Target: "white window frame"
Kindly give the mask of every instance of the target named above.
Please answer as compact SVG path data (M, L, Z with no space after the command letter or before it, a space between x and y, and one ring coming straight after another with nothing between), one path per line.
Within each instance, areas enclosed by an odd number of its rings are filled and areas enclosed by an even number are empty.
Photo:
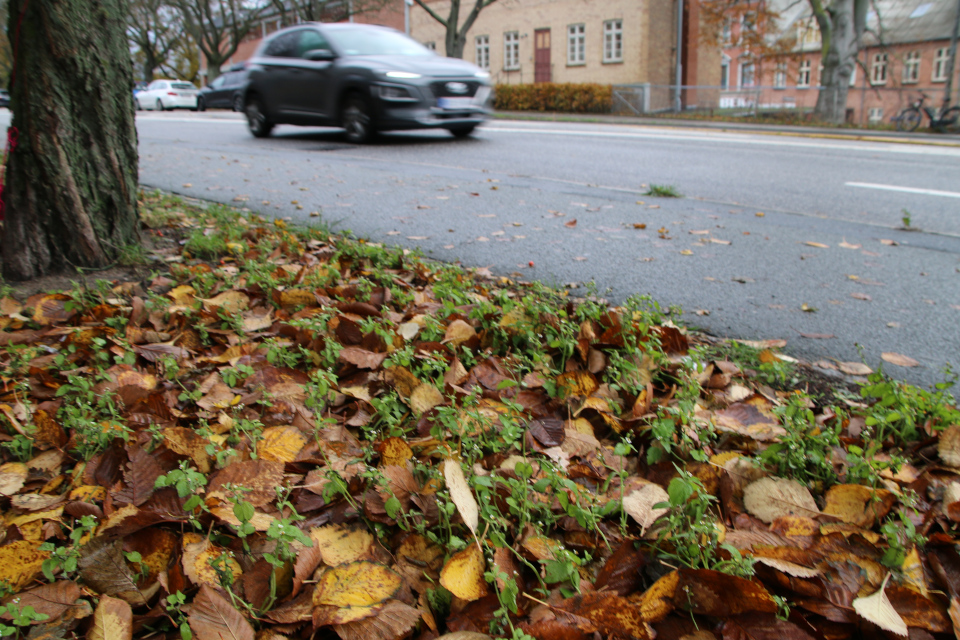
M567 66L577 66L586 64L585 54L586 50L585 43L585 23L567 25Z
M721 69L720 86L721 90L728 90L730 87L730 68L731 58L726 54L722 54L721 63Z
M510 31L504 33L504 55L503 66L504 70L520 70L520 65L519 45L520 37L518 31Z
M879 123L883 121L883 117L884 109L881 107L872 107L868 109L868 123Z
M619 63L623 61L623 46L622 19L607 20L603 24L603 63Z
M902 75L902 83L907 84L913 84L918 83L919 79L920 64L921 60L921 55L920 51L909 51L904 58L904 65Z
M490 67L490 58L489 35L481 35L475 37L475 64L482 69L489 71Z
M775 89L785 89L787 85L787 64L784 62L778 62L775 67L773 83Z
M797 88L809 88L811 85L811 69L812 65L811 61L808 59L801 61L798 67L797 84Z
M740 63L739 68L738 87L743 88L750 88L756 86L756 64L752 61L745 61ZM750 84L745 84L745 70L750 69L749 79L750 77Z
M946 82L946 69L948 58L948 48L939 48L935 52L931 77L931 81L936 82Z
M888 54L882 52L874 55L872 61L870 79L871 85L877 86L886 84L887 80L888 58Z

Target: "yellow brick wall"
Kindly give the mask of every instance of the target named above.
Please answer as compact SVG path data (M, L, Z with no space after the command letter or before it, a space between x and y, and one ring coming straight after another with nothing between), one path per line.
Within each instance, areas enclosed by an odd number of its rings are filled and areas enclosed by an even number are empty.
M551 32L551 52L552 82L592 82L607 84L650 82L669 83L673 74L674 2L670 0L607 0L603 3L592 0L500 0L482 11L468 35L463 58L475 62L474 37L487 34L490 39L490 70L493 80L498 83L532 83L534 79L534 30L548 28ZM445 54L444 29L421 8L415 5L410 12L411 36L422 43L435 42L438 54ZM623 35L623 63L602 63L603 22L612 19L621 19ZM585 24L586 65L568 66L567 61L567 29L570 24ZM520 71L503 70L504 48L503 33L517 30L520 35ZM438 0L430 3L431 8L445 19L449 13L448 0ZM472 3L463 2L461 6L461 23Z

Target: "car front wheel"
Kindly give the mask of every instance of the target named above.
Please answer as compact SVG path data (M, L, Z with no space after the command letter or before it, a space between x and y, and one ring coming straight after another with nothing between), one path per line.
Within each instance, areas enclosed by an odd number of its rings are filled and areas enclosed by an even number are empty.
M164 106L161 99L158 98L156 102L156 110L161 111L165 111Z
M253 98L247 102L245 110L249 130L253 136L260 138L269 137L274 125L269 121L259 98Z
M244 112L243 105L243 100L242 96L237 95L239 96L235 96L233 103L232 108L234 112Z
M369 103L362 95L354 93L346 98L341 114L341 126L346 130L346 138L350 143L361 144L369 142L375 137L375 127Z
M450 133L457 138L464 138L472 134L475 128L475 125L462 125L464 126L452 127L449 128Z

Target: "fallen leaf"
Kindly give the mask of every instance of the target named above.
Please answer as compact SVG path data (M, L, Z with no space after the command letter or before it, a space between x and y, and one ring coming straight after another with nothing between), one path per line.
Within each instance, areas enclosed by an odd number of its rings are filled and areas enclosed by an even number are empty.
M445 458L443 465L444 478L452 500L465 523L472 533L476 534L479 515L479 508L460 466L459 462L451 458Z
M91 627L87 634L87 640L131 640L133 633L132 610L130 604L122 600L106 596L102 596L94 613Z
M847 243L845 240L838 244L841 248L849 249L853 249L854 250L859 249L863 246L859 244L855 244Z
M337 524L332 524L312 529L309 534L324 563L330 566L335 566L352 563L368 557L371 553L375 538L364 528Z
M833 339L837 337L836 335L832 334L810 333L800 333L801 337L809 339Z
M378 563L369 561L358 561L352 563L336 566L325 571L318 581L313 596L313 606L330 606L342 609L360 608L364 609L378 605L395 596L402 586L402 578L390 568ZM345 612L344 617L353 615Z
M793 515L806 516L817 516L820 512L814 499L807 488L795 481L785 478L764 477L746 486L743 499L747 512L766 523L770 523L780 517Z
M654 508L655 505L662 503L669 503L669 496L663 488L654 483L649 483L623 498L622 504L623 510L635 520L641 526L641 535L661 517L669 512L669 508Z
M253 628L243 615L220 595L210 585L204 584L190 606L187 619L192 630L198 640L255 640L255 633Z
M838 362L838 366L841 372L850 375L864 376L872 374L873 370L863 363L855 362Z
M577 223L577 219L574 218L564 223L564 226L568 228L572 228L576 227Z
M895 352L883 352L881 355L881 359L892 364L903 367L917 367L920 363L912 358Z
M868 529L872 528L873 524L886 515L896 500L895 496L888 491L880 489L872 489L863 485L853 484L838 484L831 487L826 494L823 514L835 516L844 522Z
M819 248L829 248L829 245L824 244L817 242L807 241L803 243L808 246Z
M870 596L857 598L852 601L853 608L860 616L878 626L882 629L904 637L910 636L908 628L885 594L885 588L890 576L888 573L878 590Z
M871 301L872 297L868 294L863 293L859 292L855 292L850 294L851 297L857 299L867 301Z
M475 545L469 545L468 547L457 553L448 560L441 571L440 582L443 586L459 598L469 601L477 600L488 593L488 585L484 579L485 561L480 549Z

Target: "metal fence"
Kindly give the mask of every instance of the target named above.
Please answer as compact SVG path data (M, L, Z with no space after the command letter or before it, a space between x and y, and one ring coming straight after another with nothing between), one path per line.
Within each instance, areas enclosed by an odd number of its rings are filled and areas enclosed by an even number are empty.
M769 116L802 117L815 109L819 87L781 87L763 86L738 88L700 85L659 85L640 83L614 86L612 111L617 114L649 116L687 114L745 117ZM857 86L850 87L847 102L847 122L864 126L890 126L900 112L919 98L921 91L931 97L926 104L937 108L943 103L944 87L906 85L897 87Z

